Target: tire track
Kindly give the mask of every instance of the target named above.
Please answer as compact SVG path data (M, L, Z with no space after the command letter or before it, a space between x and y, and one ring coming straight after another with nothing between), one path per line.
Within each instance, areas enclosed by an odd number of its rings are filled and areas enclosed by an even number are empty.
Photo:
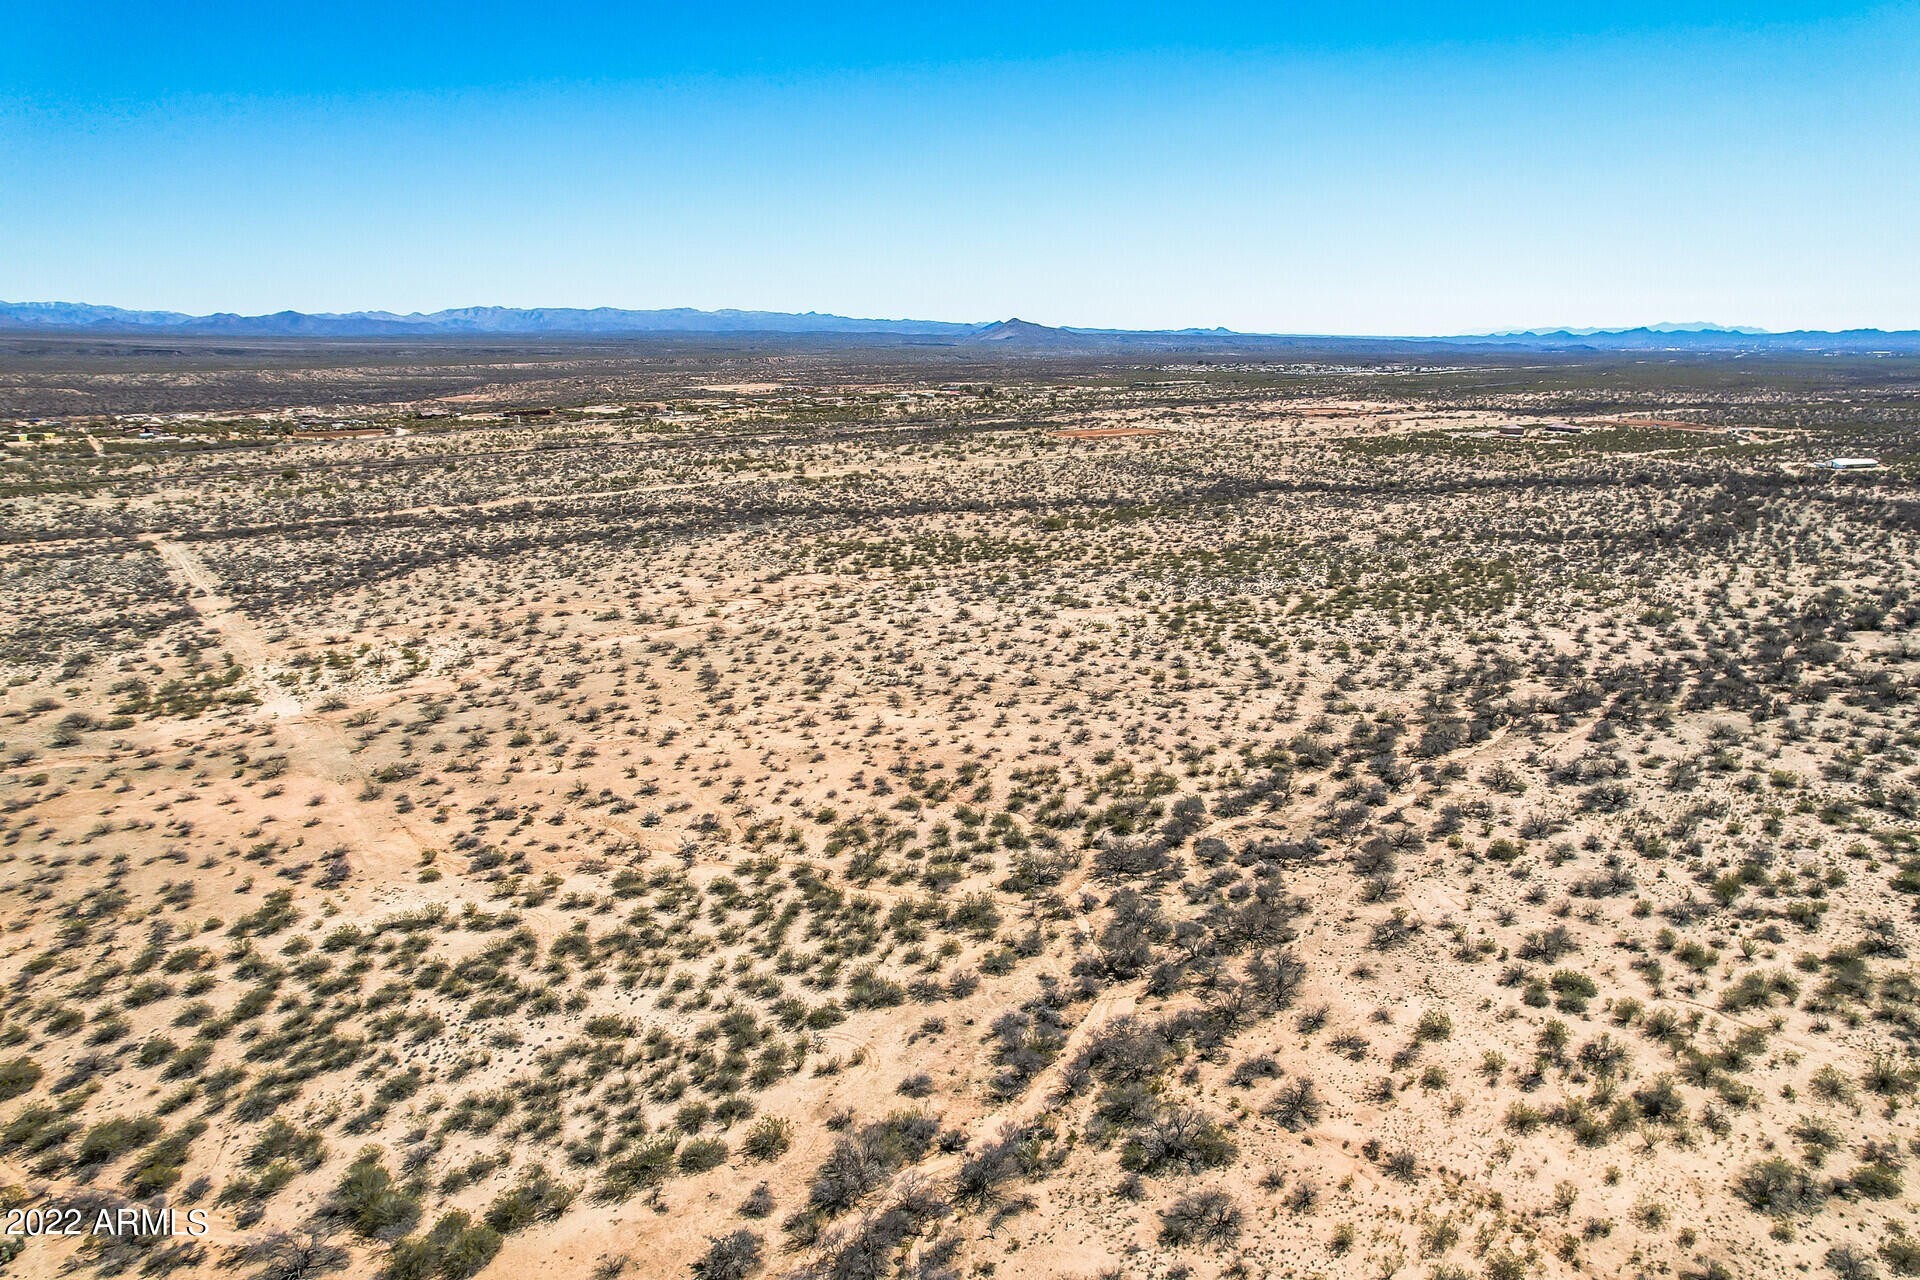
M274 648L260 629L221 589L217 577L189 546L160 535L144 535L141 539L159 555L198 619L218 636L222 644L244 670L247 681L260 694L262 709L285 735L284 743L293 771L321 786L327 813L349 838L351 851L384 869L400 870L417 863L424 846L403 823L385 814L373 814L358 793L371 782L339 726L312 713L297 697L269 678Z

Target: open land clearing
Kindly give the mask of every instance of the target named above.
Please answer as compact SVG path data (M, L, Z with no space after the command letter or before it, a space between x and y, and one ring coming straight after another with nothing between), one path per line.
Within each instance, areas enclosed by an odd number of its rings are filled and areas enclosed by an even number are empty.
M1283 1277L1920 1275L1920 980L1920 374L1911 360L1265 365L716 344L409 350L357 343L145 350L44 342L0 353L0 410L18 418L0 462L0 1207L162 1203L208 1210L208 1236L0 1239L4 1274L314 1276ZM1546 417L1585 425L1580 435L1490 438ZM1808 462L1874 455L1872 474L1817 474Z

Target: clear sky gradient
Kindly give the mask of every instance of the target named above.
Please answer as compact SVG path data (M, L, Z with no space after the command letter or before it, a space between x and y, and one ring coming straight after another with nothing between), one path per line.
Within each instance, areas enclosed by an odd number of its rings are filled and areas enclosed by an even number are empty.
M1776 328L1920 327L1920 3L1288 4L649 5L99 4L0 0L0 297L191 311L429 310L465 304L741 308L1148 328L1222 325L1248 331L1405 334L1705 320Z

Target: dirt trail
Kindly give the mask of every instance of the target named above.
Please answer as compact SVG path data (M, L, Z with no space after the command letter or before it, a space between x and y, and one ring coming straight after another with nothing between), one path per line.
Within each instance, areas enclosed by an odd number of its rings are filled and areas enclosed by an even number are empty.
M350 861L357 869L402 870L416 863L424 846L405 825L387 814L371 813L357 794L369 781L339 726L309 713L298 698L268 678L267 670L273 658L272 646L258 626L221 590L216 576L186 544L154 534L141 538L152 547L185 590L190 607L246 672L247 681L261 695L263 711L276 722L295 773L319 785L327 814L350 837Z
M189 603L201 620L218 633L228 649L256 683L260 682L270 655L270 649L257 627L222 593L216 579L200 558L183 544L153 534L142 538L155 549L175 577L189 588ZM263 695L269 691L262 685L260 690ZM297 699L294 714L299 714Z

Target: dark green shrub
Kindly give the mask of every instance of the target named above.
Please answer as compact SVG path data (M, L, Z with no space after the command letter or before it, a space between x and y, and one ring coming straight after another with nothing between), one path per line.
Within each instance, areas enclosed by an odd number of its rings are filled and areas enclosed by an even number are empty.
M43 1071L35 1062L25 1056L21 1056L0 1064L0 1103L22 1095L33 1088L43 1076Z
M573 1200L574 1192L552 1178L542 1166L536 1165L528 1169L518 1184L497 1196L485 1211L484 1220L487 1227L502 1234L508 1234L539 1221L557 1219Z
M333 1208L358 1235L371 1238L392 1238L402 1234L418 1220L420 1210L416 1200L398 1188L383 1163L383 1152L376 1146L363 1150L350 1166L334 1193L331 1202Z
M1818 1209L1824 1201L1825 1193L1806 1172L1783 1158L1773 1157L1752 1164L1734 1180L1733 1190L1754 1211L1780 1215L1798 1214Z
M783 1118L769 1115L761 1117L748 1129L742 1144L742 1151L748 1158L759 1161L770 1161L778 1158L790 1148L792 1127L791 1122Z
M604 1172L599 1192L602 1198L616 1200L628 1198L641 1190L658 1185L670 1177L674 1169L677 1141L672 1137L661 1136L643 1142L632 1151L610 1163Z
M162 1124L151 1117L116 1117L94 1125L87 1132L75 1157L76 1163L84 1166L105 1163L152 1142L161 1132Z
M721 1138L700 1138L691 1140L684 1144L678 1154L678 1166L683 1173L694 1174L716 1168L725 1162L729 1153L728 1144Z

